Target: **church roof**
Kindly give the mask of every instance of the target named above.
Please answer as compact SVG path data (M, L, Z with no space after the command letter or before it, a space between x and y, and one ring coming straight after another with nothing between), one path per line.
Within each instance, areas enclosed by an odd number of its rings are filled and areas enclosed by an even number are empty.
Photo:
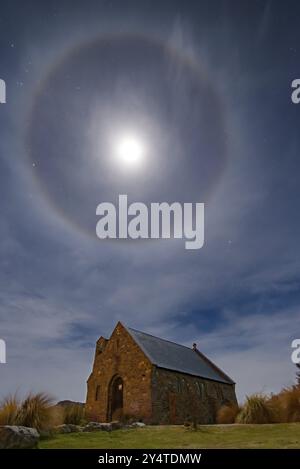
M212 380L229 384L234 384L234 381L221 370L203 354L199 351L164 339L159 338L149 334L127 327L126 329L135 341L140 347L151 362L154 365L161 368L184 373Z

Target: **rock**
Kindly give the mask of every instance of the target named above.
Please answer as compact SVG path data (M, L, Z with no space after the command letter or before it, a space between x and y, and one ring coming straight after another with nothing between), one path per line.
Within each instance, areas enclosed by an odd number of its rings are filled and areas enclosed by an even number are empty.
M0 427L0 449L28 449L37 447L40 436L37 430L33 428L26 427L20 426L10 426L6 425Z
M82 432L84 427L83 426L75 425L76 429L77 430L73 430L77 432Z
M89 422L88 424L84 426L83 430L84 432L101 431L102 429L102 424L98 422Z
M55 428L55 432L58 433L64 434L67 433L75 433L83 431L83 427L77 425L71 424L63 424L56 427Z
M132 428L142 428L146 426L145 423L141 422L134 422L129 426Z
M113 430L113 427L111 423L100 423L100 429L103 431L107 431L109 432Z
M101 431L108 431L108 432L119 429L123 427L122 423L118 421L112 421L114 422L105 423L93 422L89 422L83 429L84 432Z
M123 428L125 426L119 421L112 421L111 423L110 421L111 429L114 430L115 430Z
M40 433L40 439L47 439L51 437L53 437L53 430L42 430L38 433Z

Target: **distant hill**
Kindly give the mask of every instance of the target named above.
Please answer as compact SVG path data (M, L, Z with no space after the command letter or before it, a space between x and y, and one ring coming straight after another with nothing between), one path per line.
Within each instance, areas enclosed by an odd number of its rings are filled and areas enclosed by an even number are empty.
M84 407L85 404L81 402L79 402L68 400L64 400L57 402L57 406L65 407L73 405L82 406Z

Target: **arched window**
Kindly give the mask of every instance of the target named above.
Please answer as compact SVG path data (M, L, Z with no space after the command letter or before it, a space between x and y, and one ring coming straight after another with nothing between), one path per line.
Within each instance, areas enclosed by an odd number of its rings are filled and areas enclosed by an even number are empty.
M95 395L95 399L97 402L100 398L100 387L101 386L97 385Z

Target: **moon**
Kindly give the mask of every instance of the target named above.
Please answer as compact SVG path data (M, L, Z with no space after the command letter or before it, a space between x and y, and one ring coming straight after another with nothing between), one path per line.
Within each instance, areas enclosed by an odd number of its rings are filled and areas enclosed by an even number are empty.
M133 167L140 166L144 159L145 153L145 148L143 143L136 135L128 133L122 136L118 141L116 147L116 154L120 163L124 166L129 167Z

